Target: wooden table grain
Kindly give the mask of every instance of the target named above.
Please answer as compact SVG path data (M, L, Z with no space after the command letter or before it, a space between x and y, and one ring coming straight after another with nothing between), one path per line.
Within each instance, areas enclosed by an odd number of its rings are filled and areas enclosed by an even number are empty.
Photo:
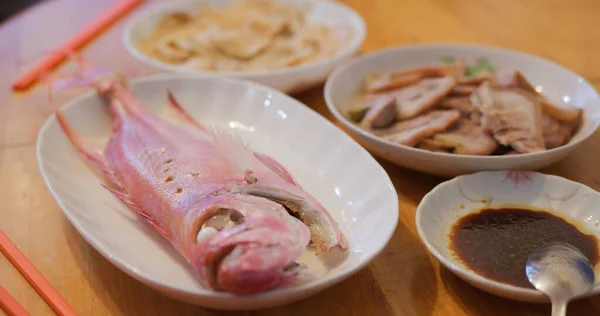
M134 280L113 266L86 243L65 218L44 184L37 167L35 146L38 130L49 115L46 91L40 87L26 93L13 94L9 86L35 59L46 54L116 0L48 0L0 25L0 211L0 227L16 244L80 315L233 315L237 313L212 311L178 302L162 295ZM420 0L345 0L363 15L369 31L361 51L372 51L390 46L426 42L463 42L495 45L539 55L559 63L579 73L600 88L600 43L598 36L600 2L596 0L504 0ZM418 238L414 223L416 206L425 194L444 179L422 174L381 162L392 178L400 198L400 223L388 247L366 268L347 280L315 296L290 305L249 313L255 315L549 315L549 305L520 303L496 297L473 288L442 267L428 254ZM581 148L565 160L545 170L583 183L600 190L600 169L596 166L600 151L600 134L596 134ZM120 39L121 21L86 48L85 56L101 66L119 70L133 76L149 72L138 68L122 47ZM0 255L0 283L33 315L53 315L52 311L4 257ZM322 96L322 87L294 96L332 121ZM568 315L600 315L600 296L571 303ZM63 103L82 91L60 94L57 102Z

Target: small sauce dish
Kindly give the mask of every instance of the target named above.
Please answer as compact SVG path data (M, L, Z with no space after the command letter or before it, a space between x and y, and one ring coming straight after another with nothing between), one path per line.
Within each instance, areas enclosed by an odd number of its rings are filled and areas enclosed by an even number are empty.
M584 185L560 177L533 172L517 171L485 171L454 178L439 185L426 195L418 206L416 214L416 225L419 236L429 252L443 265L465 281L482 290L505 298L528 302L550 302L546 295L522 282L512 282L522 286L511 285L509 281L501 282L489 275L485 276L480 269L474 269L461 259L461 254L471 258L493 251L507 251L506 256L495 256L503 261L496 269L509 269L512 255L519 255L522 242L540 242L539 238L554 238L551 229L564 229L555 235L574 236L573 232L575 227L580 236L566 238L571 242L587 238L591 241L583 244L584 248L590 245L596 249L587 249L589 253L597 254L600 235L600 214L594 210L600 202L600 193ZM498 245L488 242L494 237L494 233L484 234L488 240L477 239L463 240L459 250L456 246L455 224L459 223L468 230L486 221L497 224L502 219L498 212L506 212L510 221L526 223L526 217L536 217L535 212L539 212L536 220L545 221L552 227L547 228L548 234L533 234L532 240L525 240L515 232L515 250L509 253L506 246ZM588 296L600 293L600 285L596 283L593 290L584 296ZM495 211L479 217L473 214L487 212L489 208ZM595 265L596 280L600 275L600 265ZM506 271L495 270L501 275L507 275ZM506 242L506 236L500 236L501 242ZM477 264L492 261L486 258ZM512 223L500 223L508 228ZM523 264L523 279L525 279L525 264ZM542 224L538 222L538 230ZM506 264L507 268L499 267Z

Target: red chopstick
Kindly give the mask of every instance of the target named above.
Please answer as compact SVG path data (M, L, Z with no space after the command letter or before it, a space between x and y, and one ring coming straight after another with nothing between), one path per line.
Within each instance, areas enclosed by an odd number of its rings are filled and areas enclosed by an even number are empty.
M8 316L30 316L27 312L1 285L0 288L0 309L4 311Z
M63 316L73 316L78 315L71 307L52 286L24 255L0 229L0 250L21 273L58 315Z
M43 61L22 77L13 83L13 90L25 89L35 82L47 71L51 70L62 62L70 52L76 51L95 36L107 28L120 17L137 5L143 2L143 0L121 0L113 6L72 38L61 46L56 52L51 54Z

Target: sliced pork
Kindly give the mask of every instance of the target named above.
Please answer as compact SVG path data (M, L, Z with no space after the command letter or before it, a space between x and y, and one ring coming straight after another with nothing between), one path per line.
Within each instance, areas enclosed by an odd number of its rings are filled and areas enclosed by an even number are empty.
M468 96L474 92L477 87L478 86L470 85L466 85L458 84L460 85L456 85L451 91L452 96L453 95L462 96Z
M464 62L458 62L456 63L439 66L430 66L414 68L387 73L387 74L371 76L367 81L366 85L368 93L373 93L387 91L402 88L417 83L423 79L430 78L436 78L449 76L453 77L457 80L463 76L465 67Z
M363 129L379 137L396 143L432 151L468 155L510 155L536 152L561 146L569 142L577 131L583 116L582 110L565 108L552 103L533 86L520 72L515 70L499 71L493 66L488 58L478 58L475 63L467 64L463 58L443 57L445 63L439 66L420 67L369 76L365 81L365 87L357 103L347 110L347 115Z
M491 132L495 139L503 145L510 146L516 151L520 153L528 153L540 151L545 149L544 140L542 130L542 111L540 103L532 94L520 89L503 88L493 87L487 81L473 94L471 99L473 104L480 110L483 115L481 122L484 129Z
M385 129L373 130L374 134L382 137L387 140L400 144L409 146L413 146L422 140L444 131L457 122L460 117L460 113L455 110L434 110L412 119L399 122L390 127Z
M488 133L484 131L482 127L467 119L460 119L458 123L451 128L446 132L437 134L432 138L433 142L437 147L445 149L453 149L453 153L457 154L472 155L490 155L496 151L498 145L495 139Z
M431 109L451 91L455 84L455 81L452 77L448 76L447 77L427 79L422 80L420 83L404 88L395 96L397 111L397 116L399 120L415 117Z
M448 97L442 100L439 104L439 108L444 109L454 109L459 111L463 117L467 117L471 115L471 113L478 111L471 103L470 98L462 96L464 97Z
M390 96L383 96L376 99L371 107L367 111L362 120L361 124L364 128L368 129L381 128L391 125L395 120L397 112L394 98Z
M543 133L545 144L547 149L555 148L566 144L573 136L576 131L577 125L577 121L569 122L560 121L555 119L549 115L544 115L542 121Z
M414 84L418 82L423 78L422 74L415 72L394 73L386 74L382 76L375 77L368 81L367 86L367 90L370 92L381 92L400 88L408 86Z
M548 101L544 100L540 102L544 113L556 120L571 123L575 123L580 120L582 114L582 110L577 108L572 108L568 109L559 107L554 105Z
M519 88L529 92L537 94L537 92L533 86L533 85L528 82L521 72L514 70L506 70L500 72L496 74L495 79L496 83L504 87L509 88Z

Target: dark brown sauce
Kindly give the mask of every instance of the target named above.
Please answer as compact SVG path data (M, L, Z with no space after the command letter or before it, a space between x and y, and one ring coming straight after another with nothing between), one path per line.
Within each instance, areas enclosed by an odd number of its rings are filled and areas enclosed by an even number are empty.
M451 249L457 258L473 271L487 278L504 283L527 288L533 288L526 278L525 267L527 259L531 253L540 247L552 242L566 242L578 248L588 259L593 266L597 265L599 258L598 239L594 236L582 233L573 225L561 218L544 211L539 211L517 208L504 208L500 209L485 209L477 213L467 215L461 218L452 228L450 237Z

